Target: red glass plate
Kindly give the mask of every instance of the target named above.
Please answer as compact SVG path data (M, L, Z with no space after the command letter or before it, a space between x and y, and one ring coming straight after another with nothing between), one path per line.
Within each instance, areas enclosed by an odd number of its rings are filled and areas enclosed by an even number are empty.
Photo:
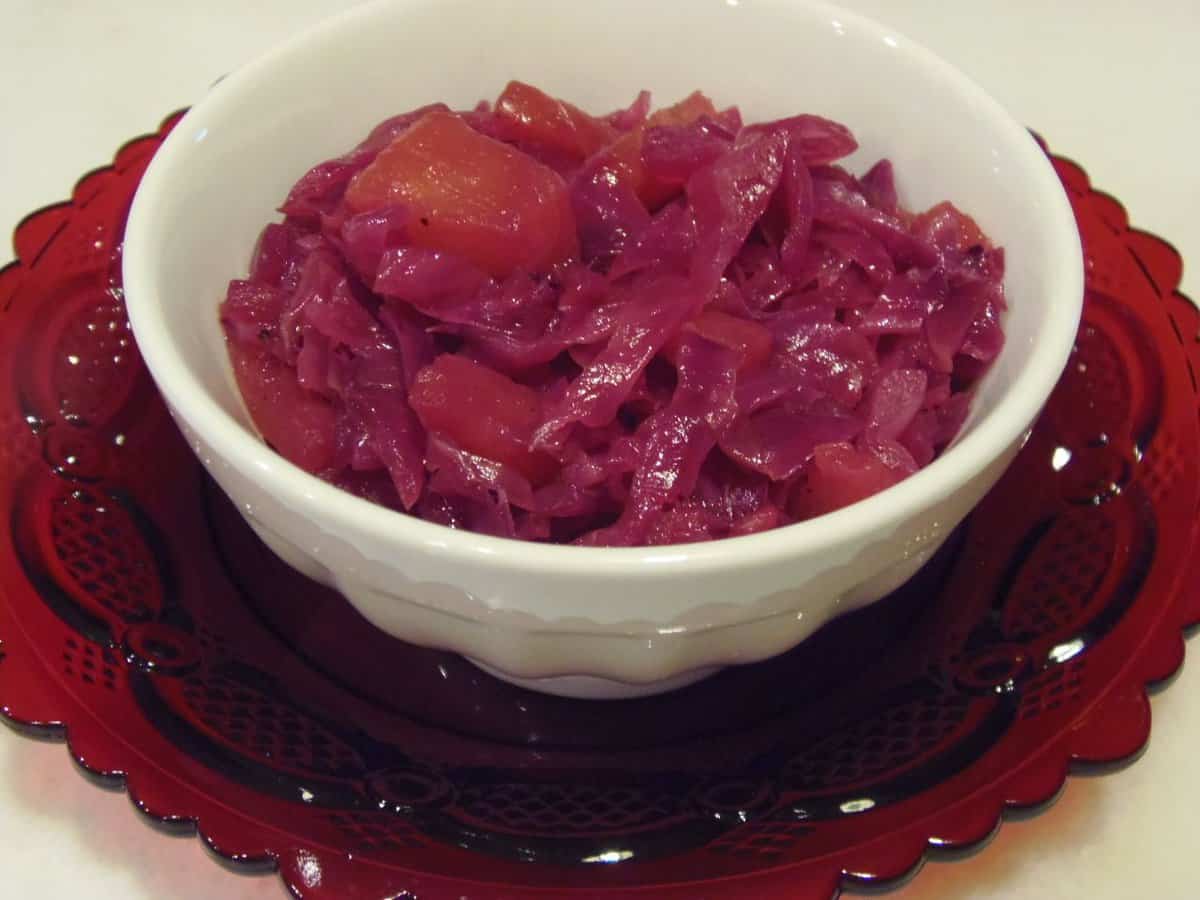
M197 831L216 854L239 868L276 868L292 892L307 898L358 898L699 897L827 900L845 886L892 887L930 856L980 847L1006 817L1051 802L1072 768L1115 765L1137 756L1150 732L1147 686L1165 682L1183 660L1182 629L1199 618L1200 556L1192 552L1200 494L1196 310L1177 293L1182 261L1165 242L1131 229L1118 202L1092 190L1082 169L1056 158L1086 244L1088 290L1083 325L1068 369L1015 465L935 559L899 593L833 624L783 658L727 672L671 696L599 705L536 695L494 680L453 655L408 646L378 633L337 596L290 572L264 549L188 452L138 358L124 314L119 268L122 227L135 185L173 117L159 133L124 146L112 166L83 178L70 202L32 214L15 232L17 262L0 273L0 708L18 731L65 738L81 768L106 785L125 785L140 812L170 830Z

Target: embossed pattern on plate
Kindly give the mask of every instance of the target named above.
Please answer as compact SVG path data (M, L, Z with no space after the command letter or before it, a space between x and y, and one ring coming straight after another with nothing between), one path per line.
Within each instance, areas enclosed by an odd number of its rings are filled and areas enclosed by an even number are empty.
M1006 811L1035 809L1054 798L1071 767L1116 765L1137 755L1150 733L1146 686L1169 678L1183 658L1181 628L1200 619L1200 561L1192 552L1200 484L1196 377L1200 317L1176 291L1183 263L1168 244L1131 228L1118 202L1092 189L1079 166L1054 158L1084 235L1088 277L1085 316L1069 367L1013 468L933 561L895 596L836 622L783 658L735 670L668 696L596 705L521 692L451 655L409 646L380 634L336 595L294 574L266 551L189 454L140 362L124 317L119 269L121 230L134 188L173 117L157 135L134 141L77 185L71 202L29 216L14 236L18 262L0 272L0 700L10 725L37 735L65 737L82 768L106 783L125 784L139 811L173 830L197 829L215 854L239 867L276 868L291 890L308 898L619 897L653 886L655 897L692 898L702 881L713 896L826 900L843 886L890 887L916 871L926 854L962 851L986 841Z

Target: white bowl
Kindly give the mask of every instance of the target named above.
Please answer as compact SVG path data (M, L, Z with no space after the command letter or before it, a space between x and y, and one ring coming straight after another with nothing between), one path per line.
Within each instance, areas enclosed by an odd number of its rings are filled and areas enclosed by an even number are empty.
M389 0L351 9L229 76L189 112L158 152L136 196L125 237L124 278L130 320L149 369L200 459L266 543L297 570L335 587L376 626L408 641L459 651L500 675L543 690L577 696L633 696L677 687L725 665L761 660L796 645L834 616L876 600L910 577L995 482L1022 444L1068 357L1082 304L1082 257L1071 210L1051 166L1025 129L965 76L891 29L823 4L790 0L560 3L553 0ZM721 104L738 103L749 122L804 111L848 123L862 146L848 164L857 170L886 155L896 164L902 202L922 208L947 198L968 211L1007 253L1007 347L981 385L960 440L927 468L883 493L827 516L761 534L700 544L630 549L592 549L517 542L455 531L372 505L306 474L275 454L256 436L235 387L216 310L229 279L244 275L256 237L294 181L314 163L344 152L389 114L440 99L460 108L494 95L511 78L523 79L593 110L615 109L644 87L665 103L701 87Z

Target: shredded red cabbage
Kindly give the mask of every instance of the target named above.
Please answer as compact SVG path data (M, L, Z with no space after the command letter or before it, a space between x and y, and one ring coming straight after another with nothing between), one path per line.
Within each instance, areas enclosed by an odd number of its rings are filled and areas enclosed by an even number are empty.
M887 159L858 178L836 164L858 146L846 127L811 114L744 126L736 108L719 110L701 93L653 113L645 91L626 108L600 118L516 81L497 100L457 114L440 103L387 119L350 153L318 165L297 182L280 208L285 219L264 229L247 279L232 281L220 310L237 379L253 420L269 444L299 466L367 499L443 525L528 540L610 547L687 542L753 533L820 515L881 491L930 462L962 428L973 387L1003 347L1004 257L969 217L947 202L918 215L903 209Z

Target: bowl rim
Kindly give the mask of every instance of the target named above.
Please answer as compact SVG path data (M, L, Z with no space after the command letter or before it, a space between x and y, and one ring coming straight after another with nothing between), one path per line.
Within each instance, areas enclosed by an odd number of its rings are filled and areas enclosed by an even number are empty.
M694 543L633 547L580 547L503 538L448 528L365 500L312 475L284 459L223 408L172 347L162 305L158 303L154 272L159 206L179 165L180 148L191 143L188 126L233 106L279 64L378 14L383 9L421 0L374 0L328 17L294 35L222 79L177 124L153 158L138 187L126 224L122 272L129 320L142 357L169 407L216 453L294 511L309 510L313 519L337 527L362 551L366 540L419 549L449 561L546 574L665 578L680 574L761 566L803 552L811 554L853 544L871 534L890 529L936 505L996 460L1006 449L1023 440L1067 362L1081 314L1084 288L1081 243L1068 198L1048 158L1025 127L975 81L922 45L874 19L819 0L775 0L885 40L945 82L965 101L990 118L1016 151L1025 155L1021 170L1037 195L1063 265L1054 267L1042 292L1052 308L1033 344L1028 364L1017 374L1001 401L974 424L972 430L928 465L888 489L842 509L811 519L758 533Z

